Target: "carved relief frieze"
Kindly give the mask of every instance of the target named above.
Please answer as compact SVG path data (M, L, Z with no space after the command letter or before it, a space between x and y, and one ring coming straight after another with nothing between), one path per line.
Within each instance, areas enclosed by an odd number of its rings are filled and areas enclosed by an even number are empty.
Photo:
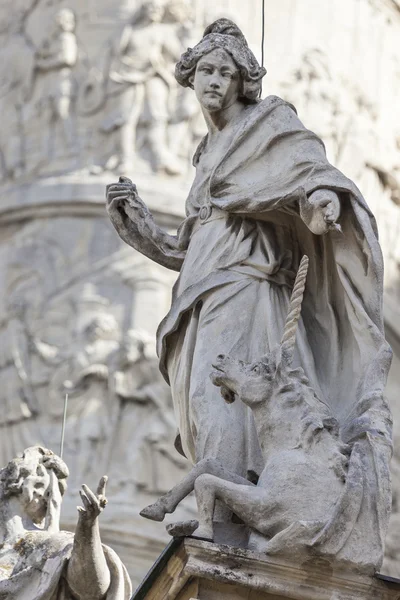
M143 257L129 253L117 243L107 245L106 226L100 219L89 224L84 219L75 221L77 248L69 230L67 220L63 218L59 222L31 223L20 228L13 241L14 251L2 257L1 270L6 281L2 300L4 316L0 324L1 355L0 360L0 458L4 464L26 444L45 443L58 452L60 441L64 398L68 394L64 455L70 464L72 486L84 477L92 486L104 471L112 474L109 494L128 504L136 503L138 494L150 495L168 490L171 480L177 479L188 462L174 450L176 427L170 392L158 369L158 362L148 334L136 327L137 320L145 323L136 304L160 302L169 295L170 282L153 268L146 268ZM101 249L95 242L99 234L105 245ZM103 254L111 249L111 257Z
M399 252L398 238L400 179L400 132L395 123L383 121L377 105L354 82L332 69L328 56L320 48L311 48L304 53L297 68L293 71L292 75L281 83L284 96L295 105L298 113L308 128L322 136L325 145L328 158L330 162L350 175L365 195L376 217L381 235L381 241L386 263L386 291L398 299L398 284Z
M1 39L3 56L7 58L0 67L0 107L5 118L0 136L0 181L30 180L37 175L47 176L62 173L72 173L86 169L87 173L96 174L104 170L127 172L135 171L154 172L176 177L187 175L194 149L202 134L198 107L186 90L179 90L174 77L174 66L184 48L189 44L195 27L193 10L185 0L146 0L126 8L124 15L108 26L106 35L97 29L99 25L80 10L35 2L29 14L15 12ZM47 26L38 32L38 15Z

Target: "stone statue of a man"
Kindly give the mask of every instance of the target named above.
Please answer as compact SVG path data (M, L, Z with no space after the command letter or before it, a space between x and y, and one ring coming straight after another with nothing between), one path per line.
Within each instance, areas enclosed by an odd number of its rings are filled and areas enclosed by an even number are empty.
M220 401L218 389L210 381L211 366L219 353L250 362L279 343L296 270L304 253L310 258L308 283L303 303L294 363L302 366L314 390L341 423L343 439L349 444L356 439L370 439L372 451L385 454L382 487L389 481L386 455L390 454L390 419L382 397L391 354L383 334L382 301L382 262L375 221L357 187L327 161L322 141L302 125L293 106L273 95L259 100L264 69L260 67L236 24L222 18L208 27L201 42L184 53L176 67L176 78L182 86L193 88L200 104L208 130L194 157L196 175L186 203L186 218L175 237L159 229L131 181L124 179L107 187L108 213L122 240L167 268L181 271L173 292L171 309L157 331L161 370L170 383L177 414L183 451L193 463L210 456L218 459L224 466L243 476L262 467L252 419L243 403L225 404ZM377 403L381 409L378 428L374 416Z
M75 534L59 530L60 509L68 475L68 468L62 460L49 450L37 446L26 449L21 458L16 458L0 471L0 597L5 600L59 600L129 600L131 593L131 584L125 568L113 550L101 544L98 519L107 502L105 495L106 477L102 478L96 495L84 484L80 492L83 507L78 507L79 517Z

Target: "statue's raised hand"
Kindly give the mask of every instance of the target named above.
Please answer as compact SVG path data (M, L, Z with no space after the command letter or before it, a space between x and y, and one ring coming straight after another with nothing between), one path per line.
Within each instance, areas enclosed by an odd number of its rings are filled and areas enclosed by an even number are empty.
M144 217L148 211L146 205L139 197L136 186L129 178L121 176L119 179L118 183L111 184L106 187L107 209L110 215L116 210L120 210L122 208L127 215L133 220Z
M135 185L128 178L121 176L118 183L108 185L106 189L107 209L110 219L121 238L128 244L149 258L168 268L179 271L183 263L185 251L180 248L178 237L169 234L158 226L146 205L139 196Z
M340 215L341 207L339 197L333 190L323 189L318 189L311 194L300 201L300 216L309 229L316 235L322 235L332 229L338 229L337 221Z
M110 586L111 576L107 561L104 554L100 536L99 522L98 518L107 503L105 492L108 477L103 476L100 480L96 495L84 484L79 492L84 506L78 507L79 517L75 533L73 547L66 573L67 583L76 598L88 599L106 598Z
M108 501L105 495L105 491L108 478L107 476L103 476L100 481L95 495L84 483L79 493L83 504L84 505L77 508L80 514L80 520L85 522L87 525L93 524L104 509Z

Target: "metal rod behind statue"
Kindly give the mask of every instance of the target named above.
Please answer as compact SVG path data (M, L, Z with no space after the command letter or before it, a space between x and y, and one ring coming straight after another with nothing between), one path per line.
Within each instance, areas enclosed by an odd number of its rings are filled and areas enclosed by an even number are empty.
M62 430L61 436L60 451L60 458L62 458L63 457L64 441L65 434L66 420L68 401L68 394L66 394L65 398L63 415Z

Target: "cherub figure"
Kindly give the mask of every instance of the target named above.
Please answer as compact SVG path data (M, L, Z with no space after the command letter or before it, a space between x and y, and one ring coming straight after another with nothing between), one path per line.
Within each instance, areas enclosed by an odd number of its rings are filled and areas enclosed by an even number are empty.
M13 459L0 473L0 598L17 600L29 597L33 600L127 600L131 593L131 584L125 568L113 550L101 544L98 518L107 503L105 492L107 477L101 478L96 495L84 484L79 492L84 506L78 507L79 516L75 534L59 530L61 504L69 471L65 463L50 450L35 445L25 450L22 457Z

